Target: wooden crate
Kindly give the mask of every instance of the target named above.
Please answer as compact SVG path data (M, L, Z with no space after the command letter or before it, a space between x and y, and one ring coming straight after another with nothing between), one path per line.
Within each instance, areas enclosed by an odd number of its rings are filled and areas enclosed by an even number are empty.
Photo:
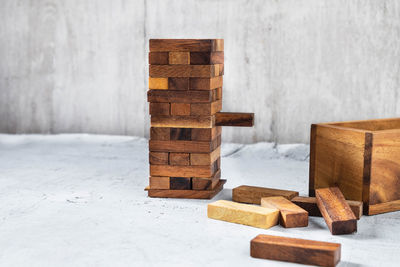
M339 187L346 199L362 201L364 205L364 214L371 215L400 210L400 117L391 119L384 119L314 124L311 126L310 149L310 161L309 192L310 196L315 196L315 189L335 186Z

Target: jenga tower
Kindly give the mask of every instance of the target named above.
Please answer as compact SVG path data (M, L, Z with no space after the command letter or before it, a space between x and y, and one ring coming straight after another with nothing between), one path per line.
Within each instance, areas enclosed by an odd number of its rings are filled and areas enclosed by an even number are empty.
M222 105L222 92L224 65L224 43L222 39L151 39L150 43L149 64L149 82L148 101L150 105L151 125L149 146L150 176L150 184L147 188L149 197L198 198L213 198L223 187L225 180L221 180L220 160L221 126L253 126L253 113L221 113Z

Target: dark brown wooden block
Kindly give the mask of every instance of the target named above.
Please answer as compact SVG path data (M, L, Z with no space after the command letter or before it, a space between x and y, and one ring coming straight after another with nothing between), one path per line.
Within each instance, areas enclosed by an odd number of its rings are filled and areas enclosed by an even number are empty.
M282 226L286 228L300 227L304 227L308 226L308 212L300 207L296 205L289 200L280 196L275 197L267 197L261 199L261 206L269 208L277 208L280 212L279 221Z
M323 217L317 205L316 198L314 197L307 197L299 196L294 198L290 200L295 204L306 210L309 214L309 216ZM363 212L363 202L359 201L346 200L347 204L349 205L358 221L361 217Z
M169 141L170 139L170 130L169 128L155 127L151 127L150 130L150 139L152 140Z
M212 91L183 91L163 90L148 90L148 102L166 102L171 103L169 102L180 103L207 103L212 101Z
M151 115L170 115L170 104L168 103L150 103L150 107L149 111Z
M172 51L185 52L201 52L220 51L224 51L224 39L150 39L149 46L151 52L168 52Z
M225 52L222 51L218 52L191 52L190 55L190 64L195 65L202 65L219 64L223 64L224 62L224 53Z
M202 128L192 129L191 134L191 140L194 141L206 141L213 140L218 136L220 136L222 131L222 127L218 126L217 127L209 128L208 129Z
M188 141L192 140L191 138L191 134L194 129L188 128L170 128L170 140L184 140ZM203 140L206 141L209 141L207 140ZM202 140L200 140L200 141L204 141ZM210 140L212 139L208 139Z
M174 77L170 77L172 78L168 78L168 89L171 90L188 90L189 88L189 78L187 77L180 78Z
M154 127L170 127L191 128L212 128L215 124L215 116L211 115L213 116L151 116L151 126Z
M232 197L233 201L238 202L252 204L256 204L260 205L261 201L261 198L265 197L280 196L284 197L289 200L290 200L296 196L298 196L298 192L294 191L268 188L252 186L243 185L233 189L232 193Z
M169 53L167 52L150 52L149 55L149 64L156 65L165 65L169 64Z
M190 78L189 89L192 90L212 90L218 88L222 88L223 84L223 77L221 76L216 76L218 77L206 78Z
M149 187L145 188L146 191L148 191L148 196L151 197L172 198L177 198L198 199L210 199L212 198L222 190L224 184L225 184L226 180L219 180L219 182L217 186L212 190L168 190L156 189L152 189Z
M192 189L195 190L213 190L218 184L221 177L221 172L220 170L216 171L216 172L213 177L208 178L192 177Z
M222 101L220 100L215 101L210 103L197 103L191 104L190 110L190 114L193 115L213 115L220 111L222 108Z
M150 164L159 165L163 165L168 164L168 153L166 152L150 152L149 155L149 160Z
M191 108L191 104L185 103L171 103L171 115L186 116L191 115L190 112Z
M177 177L178 174L179 176L180 177L205 177L205 178L213 176L214 174L217 170L215 169L216 165L214 164L210 164L212 165L204 166L184 166L162 165L150 165L150 176L160 176Z
M191 178L181 177L170 177L170 189L173 190L188 190L192 189L191 182Z
M261 234L252 239L250 245L250 253L251 257L273 260L320 266L335 266L339 263L341 256L341 245L337 243L332 243L317 241L268 235L263 235Z
M150 183L149 181L150 187L150 188L155 189L170 189L170 177L150 177Z
M244 113L224 112L220 112L216 113L216 120L215 122L217 126L235 126L248 127L252 127L254 124L254 113Z
M169 154L169 165L178 165L183 166L190 165L190 158L189 153L184 153L172 152L170 153Z
M190 64L190 53L188 52L169 52L169 64L172 65L185 65Z
M223 75L223 64L216 64L212 65L149 65L149 71L150 77L212 77L219 76Z
M211 141L183 141L179 140L175 141L169 141L149 140L149 151L168 152L175 152L198 153L207 153L211 152L217 148L221 144L221 140L220 135Z
M345 200L344 196L336 186L331 188L322 188L316 190L316 196L317 204L326 223L328 227L333 235L344 234L349 234L357 231L357 221L350 207Z

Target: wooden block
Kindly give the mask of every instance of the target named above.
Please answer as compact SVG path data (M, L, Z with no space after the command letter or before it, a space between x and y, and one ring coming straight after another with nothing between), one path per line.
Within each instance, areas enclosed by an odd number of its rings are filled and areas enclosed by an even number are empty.
M190 128L170 128L170 140L185 140L189 141L192 140L191 137L191 132L194 130ZM205 140L203 141L208 141L212 139L207 139L209 140ZM202 141L204 140L199 140Z
M222 87L216 89L217 95L217 100L222 100Z
M269 197L261 199L261 206L269 208L277 208L280 212L279 221L282 226L286 228L300 227L304 227L308 226L308 212L300 207L294 204L289 200L283 197L280 196L276 197Z
M211 115L213 116L151 116L151 126L154 127L169 127L190 128L212 128L215 124L215 116Z
M223 84L223 76L216 76L218 77L206 78L190 78L189 87L190 90L212 90L218 88L222 88Z
M220 147L217 147L215 150L210 153L190 153L190 165L207 165L211 164L220 157Z
M317 204L326 223L328 227L333 235L345 234L349 234L357 231L357 221L350 207L345 200L345 199L339 188L335 187L330 188L316 189L316 196Z
M199 104L197 103L191 104L190 109L190 114L193 115L213 115L220 111L222 108L222 100L218 100L210 103L203 103Z
M332 243L317 241L302 239L284 237L267 235L260 234L250 241L250 255L255 258L283 261L304 264L320 266L335 266L339 263L341 255L341 245L337 243Z
M224 62L224 53L225 52L222 51L218 52L191 52L190 55L190 64L195 65L202 65L219 64L223 64Z
M244 113L224 112L219 112L217 113L216 114L216 125L219 126L235 126L248 127L252 127L254 124L254 113Z
M206 141L213 140L218 136L220 136L222 131L222 127L220 126L216 126L218 127L208 128L209 129L204 128L200 128L192 129L191 134L191 140L194 141Z
M164 165L168 164L168 153L166 152L150 152L149 155L149 160L150 164L159 165Z
M156 65L167 65L169 62L169 53L167 52L150 52L149 55L149 64Z
M172 51L185 52L203 52L220 51L224 51L224 43L223 39L150 39L149 43L150 51L153 52L168 52Z
M170 178L168 177L150 177L150 188L155 189L170 189Z
M190 53L188 52L169 52L169 64L172 65L185 65L190 64Z
M216 171L214 163L210 165L206 166L184 166L162 165L150 165L150 176L158 176L179 177L203 177L205 178L213 176Z
M226 180L220 180L217 186L212 190L168 190L156 189L152 189L149 187L146 188L149 197L174 198L178 198L197 199L210 199L212 198L222 190L224 184L225 184Z
M172 77L170 78L168 78L168 89L173 90L189 90L189 78L185 77L182 78Z
M276 189L251 186L243 185L233 189L232 193L232 197L233 201L238 202L261 205L261 198L265 197L280 196L284 197L289 200L296 196L298 196L298 192L293 191Z
M169 116L170 114L170 104L168 103L150 103L150 107L149 111L151 115L165 115Z
M212 152L215 148L213 149L214 144L213 141L183 141L179 140L175 141L165 141L153 140L149 140L149 150L151 151L168 152L176 152L199 153L207 153Z
M212 65L149 65L149 76L152 77L212 77L219 76L223 75L223 64L216 64Z
M149 89L153 89L166 90L168 89L168 78L153 78L149 77Z
M191 178L181 177L170 177L170 189L173 190L191 190Z
M190 165L190 158L189 153L182 153L173 152L169 153L169 164L172 165L179 165L181 166Z
M148 90L148 102L166 102L171 103L169 102L178 103L205 103L212 102L212 91L183 91L163 90Z
M171 115L178 115L183 116L190 115L191 105L186 103L171 103Z
M276 209L265 208L263 207L245 204L242 204L224 200L218 200L218 201L208 204L207 213L209 218L251 226L261 228L267 229L274 226L278 223L279 211Z
M150 139L152 140L169 141L170 139L170 129L168 128L155 127L151 127L150 130Z
M216 171L216 172L213 177L209 178L192 177L192 189L195 190L213 190L218 184L221 177L221 170Z
M306 210L308 212L309 216L313 216L322 217L322 215L317 205L316 198L314 197L305 197L299 196L294 198L290 200L295 204ZM349 205L355 216L358 221L361 217L363 212L363 202L359 201L346 200L347 204Z

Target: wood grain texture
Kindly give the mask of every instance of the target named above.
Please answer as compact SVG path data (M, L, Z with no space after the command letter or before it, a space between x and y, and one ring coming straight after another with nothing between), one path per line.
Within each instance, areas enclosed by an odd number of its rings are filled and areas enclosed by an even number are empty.
M218 200L218 201L208 204L207 210L207 214L209 218L235 223L261 228L267 229L274 226L278 223L279 211L276 209L265 208L263 207L245 204L238 203L230 201L222 200Z
M214 77L223 75L223 64L215 64L211 65L149 65L149 73L150 77Z
M210 103L197 103L191 104L190 109L190 114L193 115L213 115L222 110L222 100L218 100Z
M221 170L217 170L213 177L208 178L194 177L192 177L192 189L195 190L213 190L218 184L221 177Z
M316 196L317 204L326 223L328 227L333 235L345 234L349 234L357 231L357 221L355 216L340 190L336 187L332 187L330 188L324 188L316 189Z
M170 114L170 103L150 103L149 113L152 115L164 115L169 116Z
M212 102L212 91L187 91L175 90L177 91L171 90L149 90L147 94L148 94L148 102L166 102L171 103L169 102L180 103L205 103Z
M148 196L150 197L171 198L177 198L198 199L210 199L212 198L222 190L223 186L226 182L227 181L221 179L216 187L212 190L171 190L153 189L149 188L151 187L146 187L145 190L148 191Z
M308 226L308 212L300 207L296 205L289 200L283 197L280 196L276 197L267 197L261 199L261 207L274 208L278 209L280 213L279 218L279 222L283 227L288 228L300 227L304 227Z
M187 77L171 77L169 78L168 79L168 89L171 90L189 90L189 78Z
M169 52L169 64L172 65L185 65L190 64L190 53L188 52Z
M150 177L149 182L150 180L149 184L150 188L155 189L170 189L170 177L157 177L153 176L155 177Z
M212 90L218 88L222 88L223 84L223 76L216 76L218 77L206 78L190 78L189 83L189 89L192 90Z
M149 77L149 89L167 90L168 88L168 78L153 78Z
M151 126L154 127L169 127L190 128L210 128L214 127L215 123L215 116L211 115L213 116L151 116Z
M266 235L260 234L250 241L250 254L252 257L272 260L282 261L319 266L335 266L340 262L341 254L341 245L337 243L333 243L309 240L276 236Z
M188 153L184 153L173 152L169 153L169 163L166 163L170 165L175 165L186 166L190 165L190 154ZM155 153L154 151L153 153Z
M308 212L309 216L323 217L317 205L316 198L314 197L307 197L299 196L294 198L290 200L295 204L299 206ZM363 213L363 203L360 201L346 200L347 204L349 205L355 216L358 221L361 217Z
M298 196L298 192L294 191L268 188L243 185L233 189L232 193L232 197L233 201L238 202L252 204L261 204L261 198L266 197L281 196L289 200L296 196Z
M209 153L190 153L190 165L207 165L211 164L220 157L220 147L217 147L215 150Z
M220 51L224 51L224 43L223 39L150 39L149 43L149 47L151 52L168 52L172 51L185 52L203 52Z
M235 126L248 127L252 127L254 124L254 113L245 113L225 112L220 112L216 113L216 118L215 122L217 126Z
M189 128L170 128L170 140L183 140L190 141L193 139L191 138L193 129ZM207 139L209 140L205 140L205 141L209 141L212 139Z
M149 55L149 64L156 65L165 65L169 64L169 53L167 52L150 52Z
M205 178L212 177L217 170L215 163L207 166L184 166L162 165L150 165L150 176L158 176L179 177L198 177Z
M191 115L191 104L185 103L171 103L171 115L186 116Z
M171 190L191 190L192 188L191 182L191 178L183 177L170 177L170 186L169 186Z
M192 129L191 134L191 140L194 141L205 141L214 140L216 137L221 135L222 131L222 127L220 126L215 126L217 127L209 128L200 128Z
M224 62L224 53L225 52L222 51L218 52L191 52L190 55L190 64L195 65L204 65L219 64L223 64Z
M220 145L220 141L218 141L218 137L211 141L187 141L175 140L171 141L149 140L149 151L168 152L177 152L200 153L207 153L211 152Z
M149 162L150 164L159 165L163 165L168 164L169 160L169 156L167 152L149 152Z
M170 130L169 128L155 127L151 127L150 130L150 138L151 140L168 141L170 140Z

